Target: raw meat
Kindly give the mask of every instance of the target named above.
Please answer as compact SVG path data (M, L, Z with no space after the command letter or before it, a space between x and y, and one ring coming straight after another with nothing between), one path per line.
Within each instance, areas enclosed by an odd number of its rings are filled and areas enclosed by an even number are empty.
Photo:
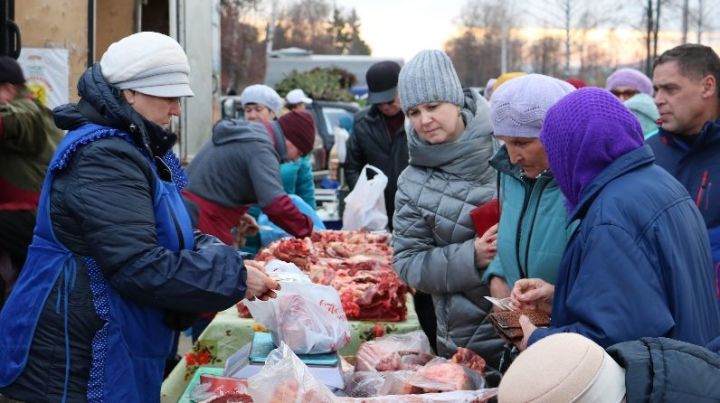
M480 375L484 375L486 366L486 362L481 356L466 348L458 347L456 353L452 357L450 361L464 366L479 373Z
M374 234L356 231L320 231L303 240L293 239L284 239L271 244L256 256L256 260L265 261L276 259L294 263L309 275L314 283L331 286L338 290L348 320L367 320L404 321L407 314L406 300L407 286L399 279L392 266L392 249L388 246L389 234ZM241 317L245 312L239 307Z

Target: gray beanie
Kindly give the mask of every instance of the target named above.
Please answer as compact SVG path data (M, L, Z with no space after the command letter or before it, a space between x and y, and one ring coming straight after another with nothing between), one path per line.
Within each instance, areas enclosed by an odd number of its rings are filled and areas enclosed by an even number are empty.
M464 96L460 81L451 61L447 54L439 50L423 50L416 55L406 64L401 68L398 85L401 104L403 112L407 114L409 109L423 103L436 102L446 102L460 106L464 105Z
M538 74L530 74L507 81L493 93L490 111L491 120L495 136L525 137L538 138L547 110L567 94L575 90L571 84L555 78Z

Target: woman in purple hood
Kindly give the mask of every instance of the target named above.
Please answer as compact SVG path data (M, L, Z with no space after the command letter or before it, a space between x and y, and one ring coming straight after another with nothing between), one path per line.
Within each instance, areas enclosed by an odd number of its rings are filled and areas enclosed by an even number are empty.
M644 142L641 127L637 119L616 97L601 88L583 88L567 95L548 111L540 136L546 150L550 167L566 200L570 223L580 222L565 249L555 287L539 279L518 280L513 288L512 299L523 309L542 309L552 315L551 327L537 329L524 317L520 317L525 336L520 345L521 349L548 335L563 332L580 333L604 347L620 342L648 337L668 337L704 346L720 333L720 309L713 292L714 280L709 242L702 217L684 187L663 169L655 165L653 152Z

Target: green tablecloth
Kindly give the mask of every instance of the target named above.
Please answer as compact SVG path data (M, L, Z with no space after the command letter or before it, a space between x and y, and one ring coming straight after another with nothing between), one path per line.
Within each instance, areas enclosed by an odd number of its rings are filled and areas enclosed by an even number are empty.
M253 331L262 328L252 320L239 317L237 310L234 306L224 311L218 313L199 338L191 350L178 364L162 384L161 393L162 402L176 402L182 395L197 369L202 366L224 367L226 359L252 340ZM342 356L354 355L362 342L384 334L395 333L404 333L420 329L419 324L412 301L412 297L408 294L407 299L408 313L406 321L400 322L350 321L351 339L349 344L339 351Z

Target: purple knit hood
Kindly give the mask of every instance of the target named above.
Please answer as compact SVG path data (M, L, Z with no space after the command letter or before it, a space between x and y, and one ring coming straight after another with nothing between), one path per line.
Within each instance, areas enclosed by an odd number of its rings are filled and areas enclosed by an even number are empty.
M539 139L544 145L553 175L566 199L566 206L569 213L573 212L578 204L583 191L601 172L620 156L643 146L644 142L642 129L637 119L615 96L603 89L587 87L575 91L565 96L547 111Z

